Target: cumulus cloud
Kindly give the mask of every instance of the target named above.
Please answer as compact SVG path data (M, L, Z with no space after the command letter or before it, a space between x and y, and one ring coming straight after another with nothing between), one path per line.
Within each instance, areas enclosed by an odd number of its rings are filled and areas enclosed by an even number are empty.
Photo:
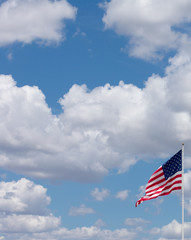
M23 178L15 182L16 181L8 182L0 182L0 230L1 234L0 239L5 239L9 240L13 239L17 240L26 239L24 240L40 239L38 240L53 239L57 240L66 239L71 239L75 240L86 239L101 239L105 240L109 239L113 240L117 239L122 240L128 239L133 240L137 234L134 232L123 229L109 230L100 228L106 225L101 219L97 220L94 226L69 229L62 227L60 229L61 219L54 216L45 209L50 202L50 198L46 196L46 189L40 185L36 185L31 181ZM89 214L93 214L96 212L91 208L89 208L82 204L79 208L72 207L70 210L70 215L73 216ZM40 210L41 208L45 210Z
M50 231L59 227L60 223L61 223L60 218L55 217L52 215L47 216L27 215L19 215L14 214L10 215L1 215L0 218L0 230L3 234L3 232L14 233L33 233Z
M108 189L104 189L100 190L97 188L96 188L92 191L91 192L91 196L97 200L98 201L102 201L109 196L110 192Z
M161 237L158 239L165 240L170 239L177 240L181 238L181 231L182 225L175 220L172 221L172 222L166 225L161 228L153 228L151 231L151 235L158 235ZM190 239L191 229L191 223L189 222L185 222L184 224L185 234L185 238L186 238Z
M185 173L184 174L184 187L185 203L185 210L186 210L188 215L191 215L191 199L190 201L191 197L191 172L190 170Z
M54 43L58 43L64 39L64 34L63 30L65 26L63 21L67 19L75 19L76 14L77 10L65 0L58 1L42 0L7 0L0 4L0 30L1 34L0 39L0 46L4 46L15 42L19 42L27 44L35 41L48 44L53 42Z
M75 216L82 215L93 214L96 212L91 208L86 207L83 203L82 205L79 206L81 207L72 207L69 212L69 216Z
M119 199L124 201L125 200L127 199L129 191L128 190L124 190L119 192L118 192L115 197Z
M57 230L46 233L38 233L31 235L33 236L27 235L26 234L24 240L31 240L36 239L43 240L47 239L62 240L66 240L70 239L75 240L79 240L88 239L95 240L99 239L106 240L110 239L111 240L116 240L116 239L120 240L124 240L128 239L131 240L136 239L136 233L129 231L125 228L113 230L114 231L107 229L103 229L103 230L97 227L93 226L89 227L85 227L70 229L65 228L61 228ZM13 239L17 240L20 240L19 236L18 236Z
M33 182L27 179L23 178L17 181L7 182L0 182L0 232L9 234L22 233L33 233L50 231L58 228L61 222L60 218L56 217L52 215L47 207L50 202L50 198L46 194L46 190L43 186L34 184ZM15 239L13 235L11 239Z
M12 213L23 214L44 215L47 215L49 212L47 208L47 207L50 202L50 197L47 196L46 193L47 190L42 186L40 185L36 185L32 182L24 178L23 178L17 181L7 182L0 182L0 212Z
M109 173L110 169L117 169L118 173L125 172L140 159L165 158L171 156L181 147L181 143L185 141L185 147L191 145L191 95L190 72L191 66L190 50L179 52L176 56L170 59L164 76L154 75L150 76L146 82L144 88L139 88L133 85L120 82L118 86L111 86L107 84L89 91L85 85L75 85L59 100L64 112L57 116L53 115L45 100L45 96L38 87L23 86L18 88L13 78L7 75L0 75L0 115L1 119L0 130L0 167L5 169L37 178L58 179L64 179L84 182L97 181ZM186 155L190 154L191 150L186 147Z
M190 199L191 197L191 184L190 186L191 178L191 171L190 170L185 173L184 174L184 184L185 198Z
M156 58L160 57L160 52L165 50L178 48L185 37L186 33L183 23L190 23L191 21L190 12L191 8L191 4L189 0L184 1L172 0L163 1L159 2L155 0L154 1L138 0L133 1L127 0L112 0L101 5L102 8L104 8L105 12L103 19L104 24L106 29L110 29L114 30L117 34L122 35L128 37L129 41L128 52L133 56L148 59Z

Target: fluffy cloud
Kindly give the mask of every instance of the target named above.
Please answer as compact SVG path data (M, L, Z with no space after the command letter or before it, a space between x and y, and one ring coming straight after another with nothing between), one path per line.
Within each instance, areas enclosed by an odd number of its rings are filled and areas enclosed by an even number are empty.
M4 46L16 42L26 43L30 43L33 41L37 41L46 43L58 43L64 39L63 31L64 25L63 20L70 19L75 19L76 13L76 9L72 6L65 0L58 1L42 0L8 0L3 2L0 6L0 30L1 34L0 39L0 46Z
M153 75L145 82L145 87L141 89L131 84L120 82L118 86L111 86L107 84L89 91L85 85L80 86L75 85L59 100L64 112L57 116L53 115L48 107L43 94L38 87L32 87L28 86L18 87L11 76L0 75L0 116L1 120L0 127L0 167L5 169L37 178L64 179L84 182L95 181L108 174L111 169L117 169L119 173L124 172L138 161L158 157L165 158L175 153L181 146L182 141L185 141L186 154L191 153L190 149L186 148L191 142L191 91L190 78L191 60L189 51L181 51L173 58L169 59L169 65L166 69L164 77Z
M151 235L158 235L160 236L159 240L165 240L170 239L177 240L181 238L181 229L182 225L175 220L172 221L172 222L167 225L162 227L163 228L153 228L151 231ZM190 239L191 231L191 223L189 222L185 222L184 225L185 233L185 237L186 239Z
M184 173L184 184L185 196L188 200L189 199L191 198L191 184L190 186L191 178L191 171L187 171L189 172Z
M119 192L118 192L115 197L121 200L125 200L128 196L128 192L130 192L128 190L124 190Z
M188 215L191 215L191 199L190 201L191 195L191 171L189 171L185 173L184 176L184 184L185 200L185 210L187 211Z
M32 182L24 178L23 178L15 182L16 181L10 182L0 182L0 212L13 213L22 214L45 215L49 213L47 206L50 202L50 198L46 194L46 189L40 185L36 185Z
M128 49L131 55L138 57L144 58L148 59L158 57L161 50L176 49L181 43L186 36L181 32L186 32L184 28L183 23L190 23L191 21L190 13L191 7L191 3L189 0L183 1L174 0L170 0L159 2L156 0L137 0L133 1L127 0L111 0L111 1L101 5L105 9L105 14L103 20L106 29L112 29L118 34L123 35L129 38L130 48Z
M66 239L101 239L105 240L109 239L113 240L117 239L121 240L130 239L135 239L136 233L123 229L110 230L104 229L102 230L99 228L104 226L104 222L99 219L94 226L77 228L74 229L60 228L61 220L60 218L54 216L48 211L47 206L50 202L50 198L46 194L46 189L40 185L36 185L31 181L24 178L17 181L7 182L0 182L0 230L1 234L0 239L12 240L11 239L19 240L23 239L28 240L37 239L41 240L48 239L53 239L57 240ZM89 214L95 213L93 209L89 208L82 204L79 208L70 208L70 215L73 216Z
M33 233L50 231L58 228L61 222L59 218L53 216L48 209L47 206L50 202L50 198L46 194L46 190L43 186L34 184L33 182L23 178L17 181L7 182L0 182L0 233L13 233L11 234L19 233Z
M79 208L75 207L72 207L69 212L69 216L75 216L82 215L93 214L96 212L91 208L86 207L83 203Z
M1 233L7 232L10 233L33 233L50 231L59 227L60 223L61 223L60 218L55 217L51 215L47 216L27 215L19 215L14 214L10 215L1 215L0 218L0 229Z
M110 193L108 189L104 189L100 190L97 188L96 188L91 192L91 196L97 200L98 201L102 201L109 196Z
M94 226L90 227L84 227L72 229L70 230L66 228L61 228L57 230L46 233L38 233L31 235L25 235L23 239L20 235L15 235L14 238L16 240L31 240L35 239L42 240L48 239L61 240L69 240L67 239L76 240L81 240L85 239L94 240L100 239L105 240L111 239L109 240L116 240L116 239L120 240L124 240L128 239L131 240L136 239L136 233L129 231L128 230L124 228L125 229L107 230L109 229L101 230L101 229ZM8 237L10 236L6 235L6 239L11 240L13 236Z

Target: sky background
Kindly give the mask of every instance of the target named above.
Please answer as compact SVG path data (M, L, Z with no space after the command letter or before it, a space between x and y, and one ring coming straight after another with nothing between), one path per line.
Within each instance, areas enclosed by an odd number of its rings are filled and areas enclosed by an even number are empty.
M176 191L168 196L144 202L135 209L135 203L144 193L144 188L152 173L162 164L181 149L181 144L185 142L185 239L191 240L191 157L191 27L191 2L187 0L182 1L176 0L112 0L108 1L96 0L0 0L0 159L0 240L101 240L165 240L169 239L176 240L181 239L181 191Z

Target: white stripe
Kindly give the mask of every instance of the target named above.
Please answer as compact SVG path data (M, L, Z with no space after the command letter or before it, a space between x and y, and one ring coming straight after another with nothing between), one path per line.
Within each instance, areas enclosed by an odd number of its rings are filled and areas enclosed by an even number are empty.
M163 179L165 180L165 179L164 175L160 177L151 182L146 185L146 188L149 187L149 186L154 184L159 181Z
M170 183L167 179L167 184L162 187L158 189L156 188L161 187L156 185L154 189L154 187L151 189L149 190L153 190L153 191L148 193L149 189L147 191L146 190L146 195L151 195L157 191L158 192L159 191L163 191L161 190L168 186L172 185L174 182L182 180L182 177L178 177L176 178L172 181ZM178 184L181 185L181 183Z
M143 202L144 201L155 198L161 195L162 194L170 192L172 189L172 191L176 189L174 188L181 187L182 189L182 183L177 183L171 186L171 188L164 191L162 191L156 194L150 195L150 193L148 197L148 195L146 195L137 201L137 204L139 201L139 204ZM174 181L177 181L182 180L182 176L176 178L171 182L169 182L171 179L182 173L182 171L180 171L174 174L174 175L167 179L167 185L165 185L165 187L171 185L171 183L172 185ZM156 176L162 172L160 171L156 174L152 176L155 176ZM155 181L151 182L154 183L154 182ZM159 191L159 190L160 189L156 190ZM154 177L150 177L152 178ZM150 189L152 189L151 187Z
M165 183L166 182L170 182L171 179L175 177L175 178L172 182L178 179L179 180L183 179L182 178L181 176L177 177L181 172L178 172L178 174L176 174L169 178L170 179L165 180L165 182L162 182L161 183L147 189L146 190L146 192L152 190L152 189L156 189L156 188L161 186L165 184ZM147 188L147 186L145 187Z
M166 182L166 185L164 185L165 184L163 181L163 184L164 186L165 187L170 185L177 181L182 180L182 177L180 176L178 177L177 175L175 179L172 180L174 181L170 181L171 179L170 177ZM154 186L151 188L146 191L148 192L149 190L153 190L161 186L159 185L155 185L157 186Z
M160 168L162 169L158 172L154 174L155 173L152 174L149 180L153 180L151 179L155 177L158 175L162 172L163 172L162 166L160 166L155 172L159 170Z
M169 192L173 189L177 187L181 187L181 182L180 184L176 184L171 187L171 188L164 191L160 192L156 194L150 195L152 196L147 196L147 195L143 197L144 200L148 200L159 196L162 194Z
M161 177L157 179L151 183L150 182L147 186L146 184L146 192L156 188L159 187L165 183L163 182L162 182L158 184L155 186L148 188L148 187L156 182L161 181L159 180L165 179L164 176L161 176ZM173 178L182 173L181 172L180 170L179 172L178 172L172 176L167 179L166 181L169 181Z
M166 180L168 181L174 177L180 174L182 174L182 171L179 171L173 175Z
M180 187L181 187L181 183L177 184L175 184L170 188L160 192L156 194L154 194L150 196L147 197L152 198L156 196L160 196L162 194L170 192L173 188Z

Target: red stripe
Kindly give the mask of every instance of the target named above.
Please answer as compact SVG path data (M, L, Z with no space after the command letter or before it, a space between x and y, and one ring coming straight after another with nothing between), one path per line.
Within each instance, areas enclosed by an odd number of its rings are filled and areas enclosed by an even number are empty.
M152 175L151 177L158 172L161 171L162 167L161 165Z
M170 191L166 193L161 194L160 196L162 196L169 195L172 191L177 190L181 190L183 188L180 186L178 187L173 188L171 191Z
M148 198L142 197L146 199L143 200L142 198L143 201L148 200L149 200L159 197L157 196L162 196L169 195L172 191L177 190L181 190L181 186L177 187L175 187L170 190L171 191L164 193L160 193L162 194L151 197Z
M162 173L154 177L147 182L149 183L164 175L163 171Z
M183 183L182 182L182 180L178 180L176 181L170 185L165 187L165 188L160 191L156 191L152 194L150 196L147 194L143 197L137 201L135 205L136 207L144 201L154 199L160 196L162 196L169 195L172 191L177 190L181 190L182 188L182 186L174 186L174 185ZM168 183L173 181L174 180L179 177L182 177L182 174L179 174L174 177L168 180L167 181L165 185L164 183L164 186ZM170 189L169 191L165 192L163 192L167 190Z
M161 171L162 169L163 171L162 166L158 168L151 176L149 181L152 179L153 175L157 174L156 173Z
M151 192L156 191L161 188L163 188L166 184L166 183L162 185L152 189L153 190L148 190L146 191L146 195L147 195Z
M166 181L164 174L162 166L160 166L151 176L146 186L145 192L146 195L138 200L136 203L136 207L141 203L144 201L153 199L158 197L161 196L169 195L172 191L182 189L182 178L181 180L182 174L179 172L177 172L172 176L168 179Z
M164 186L173 181L177 178L182 177L182 174L179 174L174 177L166 181L166 183L160 186L157 186L157 184L155 184L156 186L157 187L151 190L150 189L149 191L150 185L149 188L146 188L146 195L148 195L148 193L152 192L159 189L160 188L164 187Z
M158 197L158 196L162 196L169 195L172 191L177 190L181 190L181 186L177 187L175 187L171 189L171 191L164 193L162 193L162 194L151 197L147 196L142 197L141 199L137 201L136 206L137 206L142 202L148 200L154 199Z
M163 171L162 166L158 168L151 176L149 180L151 180L152 179L154 175L156 175L158 172Z
M146 194L146 196L151 196L156 194L160 195L160 193L165 191L166 190L170 188L174 185L179 183L183 183L182 182L181 180L178 180L174 182L170 185L163 188L159 187L161 188L157 188L162 190L158 191L157 190L153 193L149 195L150 194ZM164 187L166 185L165 183Z
M165 178L162 179L148 186L146 186L146 190L152 187L161 183L165 181Z

